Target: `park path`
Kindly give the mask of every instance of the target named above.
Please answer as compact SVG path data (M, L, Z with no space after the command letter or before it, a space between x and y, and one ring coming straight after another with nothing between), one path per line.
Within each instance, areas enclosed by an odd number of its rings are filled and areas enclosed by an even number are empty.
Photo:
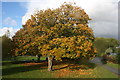
M120 76L120 70L117 69L107 65L102 63L101 60L103 58L99 57L96 57L92 60L89 61L92 63L94 63L98 65L103 67L111 72L112 72Z

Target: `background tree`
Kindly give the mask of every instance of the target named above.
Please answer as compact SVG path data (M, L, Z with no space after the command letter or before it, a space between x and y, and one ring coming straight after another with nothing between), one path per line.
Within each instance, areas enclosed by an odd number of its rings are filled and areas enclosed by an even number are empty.
M94 38L93 32L91 28L86 24L88 24L88 20L91 20L84 10L79 7L75 6L74 5L70 3L70 4L65 3L56 9L52 9L42 10L39 11L33 15L31 15L31 19L27 20L26 24L22 26L24 27L23 28L19 30L13 38L13 42L14 41L16 46L15 50L15 54L18 55L23 55L28 53L33 54L38 54L38 53L48 57L48 70L51 71L52 69L52 62L53 58L57 60L62 60L62 57L65 57L73 59L80 58L84 58L89 59L94 57L96 52L96 51L93 44Z
M96 49L97 47L98 55L102 55L106 53L104 52L109 48L111 48L113 53L118 53L116 47L118 47L118 40L117 40L113 38L109 38L97 37L96 39L95 37L95 42L94 42Z
M120 48L117 49L118 51L117 59L119 65L120 63Z
M0 55L2 55L2 36L0 38ZM2 56L0 57L0 61L2 61Z
M10 37L9 39L10 32L9 34L9 29L6 34L2 36L2 57L4 58L13 56L10 54L12 54L13 44L12 40L11 39Z

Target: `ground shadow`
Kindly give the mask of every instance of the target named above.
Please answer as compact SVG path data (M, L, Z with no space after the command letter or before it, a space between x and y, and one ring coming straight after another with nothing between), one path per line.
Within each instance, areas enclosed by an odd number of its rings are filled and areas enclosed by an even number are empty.
M2 75L4 76L5 75L9 75L18 73L30 71L42 69L47 69L48 67L47 68L48 62L45 60L41 60L40 62L26 61L15 61L3 62L2 65L4 66L8 66L19 65L19 66L4 68L2 70ZM57 61L53 61L53 67L55 65L59 65L63 64L63 62Z
M53 71L59 70L70 67L68 66L69 65L58 68L54 68Z
M88 63L84 64L77 64L70 66L69 67L70 70L77 70L82 69L86 70L90 69L94 69L97 65L93 63Z
M48 65L47 61L43 60L45 61L40 61L39 63L35 62L26 61L28 62L24 61L26 62L22 61L12 62L8 62L2 64L7 66L7 63L9 67L10 66L14 64L18 64L16 65L20 64L19 65L23 64L27 64L25 65L14 67L13 67L2 69L2 75L4 76L5 75L9 75L18 73L30 71L42 69L47 69L47 65ZM72 61L66 60L68 61L53 61L53 66L58 65L58 66L62 64L70 64L68 65L57 68L54 68L53 71L62 69L67 68L71 69L70 70L85 69L90 69L91 68L92 69L96 67L97 66L93 63L91 63L83 64L85 65L81 67L81 64L73 64L75 61L70 60Z
M76 70L83 69L87 70L90 69L94 69L97 65L94 63L87 62L85 63L76 63L76 61L72 60L68 61L65 61L57 63L56 65L66 64L67 62L68 65L57 68L54 68L53 71L58 70L64 69L65 68L69 68L69 70ZM55 64L54 63L54 65L55 65Z
M35 62L25 62L27 63L31 63L32 64L33 63L34 65L22 65L22 63L25 63L20 61L19 63L15 62L7 62L3 63L3 65L10 66L14 64L21 64L22 66L13 67L2 69L2 75L4 76L5 75L16 74L17 73L30 71L34 70L43 69L47 68L47 62L45 61L43 61L37 64L34 64Z

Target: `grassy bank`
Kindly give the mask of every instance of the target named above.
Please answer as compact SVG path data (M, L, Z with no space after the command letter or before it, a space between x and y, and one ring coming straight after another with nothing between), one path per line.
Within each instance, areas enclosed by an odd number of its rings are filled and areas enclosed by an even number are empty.
M120 70L120 64L116 64L111 62L108 62L107 65Z
M71 69L71 66L68 66L68 64L64 62L63 62L59 64L55 64L54 67L53 65L54 71L48 72L47 69L47 62L35 63L28 63L14 64L9 61L7 62L6 60L6 63L7 64L5 64L1 67L4 67L2 68L3 72L3 76L1 77L6 78L117 78L119 77L115 74L105 69L101 66L97 66L93 68L86 68L85 70L85 67L89 66L87 65L77 65L77 68L76 65L72 65L72 67L75 67L75 69ZM5 63L5 62L2 62L4 63Z

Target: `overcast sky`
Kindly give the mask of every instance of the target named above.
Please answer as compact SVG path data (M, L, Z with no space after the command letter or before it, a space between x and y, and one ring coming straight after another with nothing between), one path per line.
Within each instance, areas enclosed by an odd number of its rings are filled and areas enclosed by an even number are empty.
M93 29L95 36L100 37L109 37L118 38L118 1L120 0L25 0L27 1L23 0L19 1L16 0L16 1L18 3L20 4L20 6L18 10L14 10L17 11L18 11L22 9L23 11L20 13L16 13L19 14L14 16L21 17L20 19L20 20L18 20L14 18L13 20L13 16L11 17L6 14L2 21L3 25L6 25L0 28L0 33L1 31L1 30L6 28L10 23L11 27L9 26L11 29L16 30L13 32L15 32L21 28L20 23L20 21L21 19L21 25L25 23L27 19L29 19L31 14L33 14L35 10L38 10L51 8L55 8L59 7L62 3L67 2L75 2L77 6L78 6L84 9L86 12L92 19L89 24L89 26ZM7 0L3 0L4 3L9 1ZM15 5L14 8L15 7L19 6L17 5L16 4L15 6L16 2L15 4L12 5ZM9 21L10 19L11 23L9 22L8 24L7 20ZM3 8L2 13L3 11L5 14L4 8ZM3 7L8 5L2 5ZM10 1L9 4L11 4ZM15 0L12 1L14 1L15 3L15 1ZM1 36L1 32L0 34ZM10 11L10 8L9 9ZM19 15L20 14L22 15ZM12 23L14 24L11 24Z

